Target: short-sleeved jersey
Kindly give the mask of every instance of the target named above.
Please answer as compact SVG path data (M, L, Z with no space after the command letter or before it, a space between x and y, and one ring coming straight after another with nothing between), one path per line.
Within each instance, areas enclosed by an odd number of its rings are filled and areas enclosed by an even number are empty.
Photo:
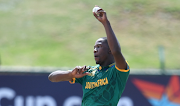
M114 65L116 64L114 63L108 66L102 67L100 65L94 66L89 66L90 68L86 71L89 72L89 75L87 75L81 78L76 78L78 79L73 78L73 81L69 82L72 83L80 83L82 86L83 91L82 106L117 106L117 104L120 98L123 91L124 91L125 87L129 75L130 69L128 64L126 70L122 69L120 69Z

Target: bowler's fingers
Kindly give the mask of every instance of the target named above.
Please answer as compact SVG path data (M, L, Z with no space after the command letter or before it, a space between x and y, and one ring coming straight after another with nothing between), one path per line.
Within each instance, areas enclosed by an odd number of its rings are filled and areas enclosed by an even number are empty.
M94 12L93 11L93 15L97 18L98 18L97 14Z
M84 72L88 69L87 68L86 66L80 67L82 66L76 66L73 70L72 72L74 77L76 78L80 78L89 74L88 72Z
M80 69L80 73L78 74L83 74L87 69L86 70L86 66L84 66Z
M99 12L100 13L99 16L102 17L106 15L106 13L103 9L103 11Z
M86 70L90 69L85 66L83 66L82 73L84 76L90 74L87 72L84 71L88 71Z
M81 74L77 74L76 73L75 78L81 78L89 74L87 71L86 73Z
M99 19L106 15L106 12L104 11L100 11L102 12L98 12L100 13L99 16L94 12L93 11L93 15L97 18L95 19Z
M76 66L76 74L83 74L84 72L85 70L86 72L86 66L80 67L82 66Z
M80 74L82 70L82 67L81 66L77 66L77 74Z

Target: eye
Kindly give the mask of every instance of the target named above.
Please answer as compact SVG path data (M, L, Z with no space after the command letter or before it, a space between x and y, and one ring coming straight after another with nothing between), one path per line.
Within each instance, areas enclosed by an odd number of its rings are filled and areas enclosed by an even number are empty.
M101 46L102 45L98 45L94 46L94 48L100 48Z
M97 45L97 48L103 47L101 45Z

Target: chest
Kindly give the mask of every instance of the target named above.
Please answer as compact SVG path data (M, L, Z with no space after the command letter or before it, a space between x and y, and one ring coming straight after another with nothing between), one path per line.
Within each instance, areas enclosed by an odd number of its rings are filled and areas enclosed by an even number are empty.
M102 79L108 77L109 77L110 72L109 71L108 69L102 70L95 69L87 71L89 72L89 75L86 76L86 81L90 82L94 82L98 80L98 79Z

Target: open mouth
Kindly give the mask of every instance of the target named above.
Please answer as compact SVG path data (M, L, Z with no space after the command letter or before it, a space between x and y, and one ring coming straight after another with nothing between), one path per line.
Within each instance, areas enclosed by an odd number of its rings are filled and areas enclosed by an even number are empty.
M99 57L100 56L94 56L94 58L96 61Z
M94 58L98 57L99 56L95 55Z

